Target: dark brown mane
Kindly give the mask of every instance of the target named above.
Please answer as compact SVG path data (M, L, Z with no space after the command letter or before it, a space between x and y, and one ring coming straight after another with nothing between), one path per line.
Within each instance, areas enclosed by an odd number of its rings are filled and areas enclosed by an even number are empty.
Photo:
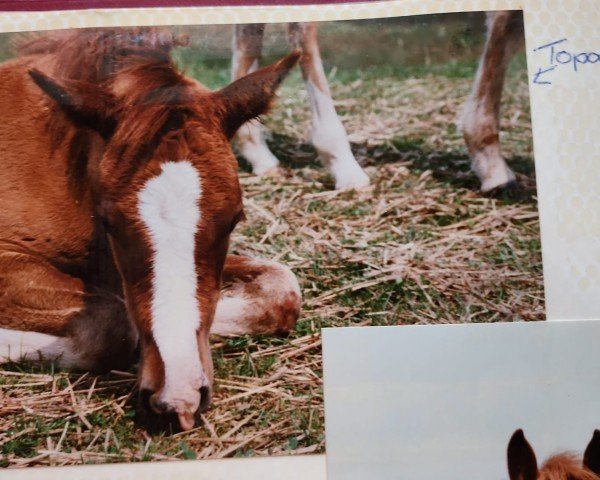
M151 155L166 133L181 128L189 113L190 89L192 82L180 73L170 56L171 49L185 43L167 30L148 28L130 29L92 29L52 32L42 35L24 36L15 43L20 57L37 56L50 59L53 65L54 74L60 81L74 81L88 87L91 96L99 97L94 92L108 91L107 101L110 96L123 97L119 103L121 111L114 111L115 125L123 112L123 104L128 111L127 115L136 119L131 129L120 134L118 140L123 155L135 159L136 165L129 165L130 170ZM67 139L69 147L69 170L72 186L77 189L84 188L88 181L89 148L93 140L93 132L81 124L70 125L65 123L64 116L56 104L49 99L51 108L56 112L49 127L54 147L58 148ZM113 108L107 104L106 109Z
M119 130L113 138L113 145L120 150L117 157L125 160L123 170L119 169L121 181L126 184L131 173L152 156L156 149L167 134L175 135L183 131L185 122L195 114L194 104L198 101L194 96L197 91L197 85L180 73L171 60L140 58L137 55L128 59L127 64L111 77L117 82L121 81L117 75L126 83L136 87L127 89L126 99L127 105L127 117L136 121L128 121L128 128Z
M173 48L185 44L185 39L173 36L168 30L148 28L115 28L111 29L88 29L61 31L22 36L14 42L19 56L36 55L53 55L57 65L56 74L62 78L97 83L104 82L113 73L132 64L151 62L171 63L169 54Z
M551 457L544 463L540 469L538 480L598 480L598 476L586 468L581 466L581 461L575 454L569 453L563 453Z

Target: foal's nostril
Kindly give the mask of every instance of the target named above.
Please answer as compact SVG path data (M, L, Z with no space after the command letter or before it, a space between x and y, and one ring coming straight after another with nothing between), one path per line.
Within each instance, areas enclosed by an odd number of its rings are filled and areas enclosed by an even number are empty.
M209 408L212 398L212 390L208 385L200 388L199 392L200 396L200 403L195 412L187 411L184 410L180 411L168 403L160 400L160 394L148 389L140 389L138 399L138 404L140 409L141 421L149 422L150 428L163 428L167 431L176 430L188 430L201 425L201 413Z
M200 404L198 408L194 414L195 425L198 426L202 425L202 419L201 414L206 411L209 407L211 403L212 397L212 393L210 387L205 386L200 388Z
M157 394L152 394L149 400L150 406L152 410L153 411L158 414L163 414L167 413L169 409L168 405L160 400L159 399Z
M150 399L153 393L151 390L145 389L141 389L138 394L138 404L141 408L143 410L147 412L151 410Z
M212 397L212 393L210 387L206 386L204 386L200 388L200 404L198 410L199 413L206 411L209 407L211 403Z

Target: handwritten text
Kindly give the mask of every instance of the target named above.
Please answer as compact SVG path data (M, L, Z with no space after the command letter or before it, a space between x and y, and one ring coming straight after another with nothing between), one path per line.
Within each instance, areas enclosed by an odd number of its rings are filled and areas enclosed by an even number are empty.
M552 84L552 73L559 68L571 68L574 72L578 72L585 65L596 64L600 64L600 52L575 52L568 50L568 39L564 38L543 45L534 49L534 52L538 52L545 55L545 65L539 68L534 74L533 82L536 84L545 85Z

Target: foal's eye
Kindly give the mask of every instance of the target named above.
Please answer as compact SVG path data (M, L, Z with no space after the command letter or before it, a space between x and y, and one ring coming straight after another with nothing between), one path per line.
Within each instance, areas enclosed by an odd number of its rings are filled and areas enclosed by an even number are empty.
M102 218L101 221L101 223L103 227L107 233L111 233L111 230L112 228L109 222L106 218Z
M113 230L113 228L109 220L106 216L102 215L98 215L97 217L99 220L99 222L102 226L106 233L111 234Z

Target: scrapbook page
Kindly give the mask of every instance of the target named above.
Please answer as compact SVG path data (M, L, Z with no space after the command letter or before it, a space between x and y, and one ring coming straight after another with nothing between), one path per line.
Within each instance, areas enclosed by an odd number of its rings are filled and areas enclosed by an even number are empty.
M0 14L0 98L3 102L0 237L0 464L11 478L32 478L44 469L44 475L118 475L141 474L177 478L191 474L228 478L274 475L290 478L325 478L325 453L332 478L351 478L334 472L336 424L324 410L321 328L332 328L328 348L352 356L334 334L337 327L357 327L367 341L371 327L535 321L562 318L594 318L598 248L594 182L593 159L573 150L590 148L598 121L590 110L583 118L577 112L593 98L569 90L594 92L592 45L568 38L552 23L547 31L531 19L540 5L506 1L448 2L386 1L329 5L193 6L181 3L55 7L47 11L15 12L14 5ZM329 374L325 390L329 412L349 406L328 393ZM555 112L557 96L569 101L565 116Z

